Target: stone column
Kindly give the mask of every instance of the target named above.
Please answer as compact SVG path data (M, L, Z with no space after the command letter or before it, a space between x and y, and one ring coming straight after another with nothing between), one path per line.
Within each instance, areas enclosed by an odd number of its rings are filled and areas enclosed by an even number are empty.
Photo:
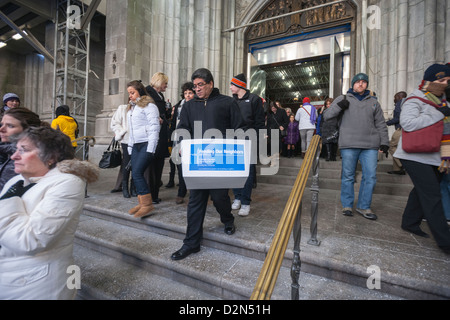
M123 1L107 0L106 9L106 27L105 36L106 40L105 49L104 88L103 108L100 114L97 115L95 135L98 145L104 145L109 143L113 134L110 129L110 120L114 112L119 105L127 103L128 97L126 89L126 84L132 80L142 80L144 84L148 84L150 73L150 64L149 60L150 52L150 24L151 2L133 0ZM93 150L94 155L98 152Z
M44 57L40 55L32 53L26 56L25 74L24 89L26 93L24 98L22 100L22 106L27 108L38 114L42 114L42 108L43 102L42 87L44 83L44 76L43 72L44 66Z

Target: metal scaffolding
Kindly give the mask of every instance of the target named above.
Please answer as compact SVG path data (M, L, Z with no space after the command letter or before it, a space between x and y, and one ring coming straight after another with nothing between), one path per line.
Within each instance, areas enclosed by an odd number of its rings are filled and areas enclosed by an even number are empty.
M88 109L88 101L90 62L89 58L90 44L90 22L101 0L93 0L88 7L82 1L70 0L57 0L57 7L55 20L54 49L54 68L53 99L52 118L54 118L57 106L63 105L68 105L71 111L71 115L80 122L84 123L84 128L82 136L87 137ZM87 144L88 140L84 139L83 159L87 159Z
M53 117L57 106L65 104L69 106L73 117L80 119L84 117L84 134L86 134L89 72L89 56L90 30L89 23L85 29L81 29L80 23L84 7L83 3L66 0L58 0L58 9L56 12L55 27L54 52L55 61L54 66Z

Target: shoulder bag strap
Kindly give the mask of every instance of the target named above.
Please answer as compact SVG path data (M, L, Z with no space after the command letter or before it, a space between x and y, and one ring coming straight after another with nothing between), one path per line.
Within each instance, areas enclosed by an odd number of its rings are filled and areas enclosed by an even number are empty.
M312 115L302 106L302 109L310 116Z

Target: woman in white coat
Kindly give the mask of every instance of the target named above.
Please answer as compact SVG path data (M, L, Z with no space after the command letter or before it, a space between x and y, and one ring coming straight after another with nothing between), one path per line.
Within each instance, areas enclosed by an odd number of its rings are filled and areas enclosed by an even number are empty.
M131 156L132 177L137 191L139 204L128 211L137 218L141 218L149 215L153 208L151 193L149 186L144 176L146 170L153 162L159 138L160 127L161 129L159 111L152 98L148 95L146 90L141 82L136 80L128 83L127 88L129 96L129 102L127 116L129 128L129 132L128 151Z
M19 135L16 150L12 157L17 175L7 182L0 196L0 299L50 300L57 299L73 299L77 292L70 284L68 268L73 265L73 246L74 236L83 207L86 183L95 181L98 177L98 168L88 162L74 159L74 151L69 137L59 131L46 127L35 128L31 127Z
M115 140L120 141L123 153L122 161L115 186L111 193L122 190L123 197L128 198L132 196L137 196L133 181L132 179L129 184L131 170L128 167L131 157L128 152L128 148L129 132L127 115L128 109L128 105L119 105L112 117L110 127L115 135Z

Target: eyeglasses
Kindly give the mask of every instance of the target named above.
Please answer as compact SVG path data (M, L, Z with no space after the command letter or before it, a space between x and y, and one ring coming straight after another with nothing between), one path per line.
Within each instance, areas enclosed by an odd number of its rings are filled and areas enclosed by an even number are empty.
M26 153L34 151L36 149L24 148L25 147L18 148L16 147L13 151L15 152L13 153L18 152L20 156L21 155L22 155Z
M194 84L193 88L195 89L204 87L207 83L197 83L199 84Z

